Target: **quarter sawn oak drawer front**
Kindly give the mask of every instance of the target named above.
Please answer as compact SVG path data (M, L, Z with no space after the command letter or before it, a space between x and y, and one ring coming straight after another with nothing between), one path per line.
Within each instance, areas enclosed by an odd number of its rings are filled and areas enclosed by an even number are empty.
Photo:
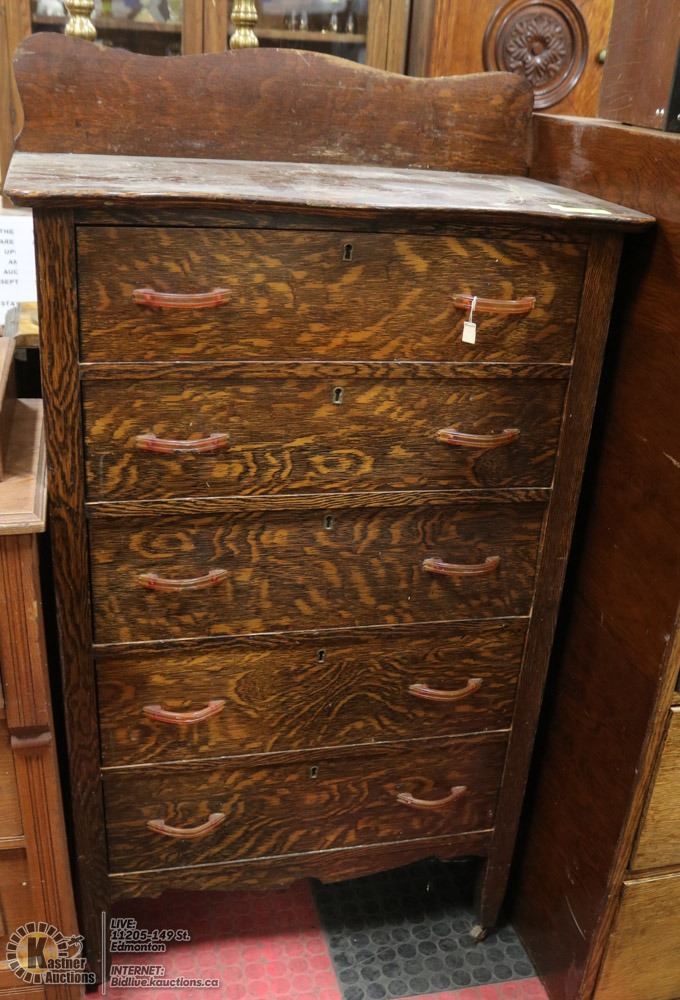
M426 746L396 744L373 753L319 762L237 768L215 763L106 772L104 779L110 871L117 872L300 853L469 832L491 828L505 752L507 734L489 734Z
M88 382L84 386L89 498L107 500L266 493L427 489L453 487L550 486L561 421L565 382L534 379L481 380L308 378L255 379L244 376L227 380Z
M528 614L545 503L539 502L454 502L434 505L354 509L268 511L113 519L94 518L91 523L92 576L96 642L104 643L309 628L384 624Z
M343 638L252 641L221 644L198 650L164 650L162 654L137 652L115 657L100 657L97 664L103 764L109 766L368 743L414 737L435 737L509 727L526 626L525 620L512 619L500 622L474 622L454 626L362 632Z
M79 304L82 354L85 361L232 360L489 360L569 362L571 355L585 261L585 247L556 241L488 238L267 230L106 227L81 227L78 231ZM463 343L460 335L470 307L455 296L478 296L476 345Z

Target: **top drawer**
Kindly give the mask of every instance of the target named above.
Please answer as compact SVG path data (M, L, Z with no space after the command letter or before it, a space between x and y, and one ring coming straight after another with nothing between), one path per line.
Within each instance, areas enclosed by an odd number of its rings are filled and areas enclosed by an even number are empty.
M77 238L82 358L87 361L234 360L483 360L569 362L571 356L587 248L545 240L458 237L301 231L132 227L80 227ZM474 295L496 303L477 303L475 345L460 340L466 309L454 301L455 295ZM149 303L134 291L161 293ZM525 312L507 312L509 301ZM225 296L206 296L215 289L225 290ZM190 296L188 303L163 296ZM533 309L525 301L534 296Z

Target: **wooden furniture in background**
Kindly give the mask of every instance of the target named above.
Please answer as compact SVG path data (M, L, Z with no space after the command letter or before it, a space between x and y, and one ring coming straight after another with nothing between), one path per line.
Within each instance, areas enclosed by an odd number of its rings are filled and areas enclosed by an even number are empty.
M613 0L502 0L413 0L411 35L409 46L408 71L411 75L435 76L478 72L482 70L509 70L525 75L535 89L535 106L564 114L596 115L613 5Z
M81 986L40 986L30 975L23 981L17 977L6 959L6 946L11 935L29 921L43 921L67 936L77 933L55 747L48 674L44 646L36 534L45 529L46 480L41 400L12 398L7 406L5 392L12 379L7 377L15 343L0 336L0 437L6 442L4 471L0 485L0 732L0 998L75 1000L84 994Z
M494 923L503 899L557 608L607 328L622 232L650 225L649 216L526 180L531 90L513 75L414 81L319 55L256 50L155 64L155 87L166 96L153 120L136 118L148 95L149 60L64 39L34 38L24 44L16 69L27 121L7 180L12 199L35 208L54 553L83 923L95 965L101 912L112 898L182 887L283 884L306 875L335 880L431 856L477 855L484 861L478 901L479 934ZM455 174L455 168L510 176Z
M648 0L644 4L634 0L616 0L610 39L610 55L602 83L599 111L601 117L628 124L679 132L680 128L680 5L674 0Z
M676 332L680 305L680 205L676 193L680 170L680 141L676 136L599 121L537 115L535 119L533 176L631 204L658 217L658 227L624 255L604 391L598 417L586 496L554 668L554 684L546 701L544 733L537 756L534 799L524 842L525 854L517 885L514 921L553 1000L675 1000L680 994L679 850L677 796L680 779L676 747L677 710L671 711L680 667L680 450L680 340Z

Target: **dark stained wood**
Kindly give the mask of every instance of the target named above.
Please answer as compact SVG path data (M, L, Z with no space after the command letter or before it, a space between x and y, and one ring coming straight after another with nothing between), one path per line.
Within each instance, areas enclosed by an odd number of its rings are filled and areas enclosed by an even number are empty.
M252 640L236 645L165 651L160 664L158 654L137 652L121 657L98 657L97 665L103 763L107 766L347 745L392 740L400 738L453 735L508 727L511 718L515 686L522 655L526 623L520 619L425 629L416 634L368 629L343 640L332 634L321 639L300 638L296 644L278 647ZM213 699L225 699L225 709L203 723L180 726L154 721L144 714L143 707L155 704L174 711L201 708ZM435 688L460 691L472 677L482 680L478 690L450 704L423 700L408 691L411 684L426 683Z
M671 0L646 0L643 4L636 0L616 0L607 50L607 57L600 95L599 113L602 118L650 128L680 131L680 122L676 117L680 112L680 94L676 80L680 50L680 6Z
M404 751L399 744L373 752L370 757L340 758L311 767L305 762L278 766L240 768L214 763L108 771L104 777L110 870L114 872L186 866L202 863L315 852L320 850L447 835L486 829L491 825L507 737L500 733L411 747ZM186 840L168 837L147 828L147 823L159 817L174 827L192 827L221 812L227 817L209 836ZM409 792L420 798L436 800L449 794L454 786L466 786L466 793L450 806L437 810L414 809L396 799L399 794Z
M368 166L228 160L197 161L192 159L31 153L19 152L13 157L6 184L6 191L17 205L45 204L99 208L104 198L113 210L190 207L205 211L219 204L240 212L263 213L289 208L298 212L317 212L339 220L342 214L413 213L413 223L466 221L473 224L488 219L505 223L513 221L520 209L528 222L536 227L568 221L579 230L647 227L652 220L645 215L571 191L517 177Z
M158 381L86 383L83 393L89 500L244 494L511 486L550 486L562 415L564 383L554 380L446 381L306 378L250 379L243 374L231 380ZM139 449L140 434L187 441L227 433L227 444L214 453L158 453ZM506 428L518 428L518 439L494 448L444 444L435 437L439 430L453 427L467 434L498 434Z
M90 529L96 642L110 642L268 631L279 629L312 627L320 620L339 625L364 625L524 614L530 609L537 552L543 517L543 504L530 502L517 504L490 503L464 507L375 508L368 510L294 511L238 513L224 516L197 514L190 519L166 515L141 519L93 520ZM176 593L147 591L139 584L139 574L156 573L168 579L198 577L215 569L227 569L228 576L218 586L203 590ZM499 568L489 576L456 581L424 572L421 561L432 556L460 563L477 563L497 554L502 558Z
M69 752L70 794L73 805L75 846L78 863L78 887L80 927L86 937L88 959L96 971L99 963L99 913L108 906L102 803L98 772L99 747L96 720L96 698L91 656L90 604L84 512L84 478L82 465L81 426L77 360L77 322L75 298L75 254L72 216L67 212L46 210L33 213L37 249L37 273L40 302L41 361L49 477L50 527L59 622L59 637Z
M481 885L479 907L482 924L490 924L496 919L502 900L512 856L550 653L578 501L607 334L621 246L621 237L611 234L591 245L578 324L573 373L567 393L564 422L551 502L548 513L536 586L536 594L527 639L524 664L520 677L507 761L499 798L498 813L485 880Z
M26 39L15 58L15 71L26 119L17 147L26 151L110 154L120 156L184 156L198 159L281 160L414 167L521 175L527 173L531 94L528 84L509 74L471 76L458 79L420 80L367 68L336 57L292 50L255 49L192 57L159 59L114 49L100 50L82 41L44 34ZM115 92L106 82L116 79ZM155 95L151 114L149 93Z
M191 230L87 227L78 232L82 356L86 361L131 361L209 358L245 360L298 359L352 360L358 357L380 360L491 360L569 362L585 258L582 246L534 244L523 240L477 242L464 236L439 238L343 233L293 234L268 230ZM454 305L453 292L499 298L536 297L536 306L525 316L477 315L477 344L462 343L461 330L469 312ZM137 305L131 296L137 287L166 292L202 292L225 286L232 295L228 303L207 310L159 310Z
M529 815L513 920L555 1000L590 997L601 963L678 674L680 646L676 624L680 594L680 511L678 435L680 388L680 347L677 336L680 290L675 277L680 261L680 206L673 190L680 168L680 143L672 135L597 121L536 116L534 173L542 178L622 200L658 217L658 228L643 242L624 249L606 391L599 414L587 496L569 588L572 596L566 610L535 777L535 802ZM587 815L588 837L582 836Z
M129 874L111 874L109 883L113 899L141 896L157 896L167 890L224 888L251 889L284 887L302 878L317 878L324 882L334 882L394 868L427 858L449 859L484 854L489 840L489 830L416 840L382 843L361 847L334 849L271 859L256 859L244 862L236 861Z

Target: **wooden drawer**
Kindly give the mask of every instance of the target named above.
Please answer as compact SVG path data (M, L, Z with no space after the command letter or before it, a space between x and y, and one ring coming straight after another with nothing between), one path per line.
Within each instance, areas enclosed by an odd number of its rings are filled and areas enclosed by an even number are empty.
M624 882L619 909L607 947L599 980L592 1000L677 1000L680 995L680 950L677 945L680 929L680 873Z
M86 361L125 360L129 361L230 359L415 360L535 360L565 362L570 361L585 261L586 248L552 240L499 239L490 230L488 239L359 233L187 228L81 227L78 231L79 304L82 356ZM460 338L465 311L454 304L456 294L471 294L496 300L537 299L534 308L525 315L490 314L478 307L476 345L464 344ZM225 303L205 308L154 308L134 302L133 292L144 289L167 294L198 294L226 288L229 296Z
M88 487L90 500L330 491L361 491L490 486L550 486L561 421L565 382L535 379L493 380L384 379L252 378L241 375L225 380L98 382L84 384ZM483 438L476 441L456 436L450 444L436 436L447 428ZM186 452L191 439L203 439L201 447L216 448L207 452ZM516 438L502 433L506 428L520 432ZM148 434L163 440L148 441Z
M631 866L634 870L640 870L674 865L680 867L680 707L671 710L667 732L655 779L652 786L642 822L638 843L633 855Z
M491 827L506 747L506 734L492 734L430 744L394 744L369 755L357 754L352 757L244 768L212 763L178 766L174 765L106 772L104 779L110 870L116 872L301 853L429 837L485 829ZM219 813L226 818L204 835L182 839L148 828L149 821L160 820L173 827L197 827ZM405 792L420 800L441 804L426 808L402 803L396 796Z
M157 652L100 657L97 664L102 753L104 766L328 747L408 738L452 735L509 727L526 628L524 619L481 623L362 631L317 639L286 637L206 645L192 650L164 650L161 664ZM182 712L180 720L166 713Z
M103 643L311 628L387 624L528 614L531 604L538 547L545 505L540 501L475 503L449 499L437 505L320 510L280 510L175 516L153 515L129 519L94 518L90 526L96 642ZM430 557L464 569L455 577L427 571L422 563Z
M0 850L0 959L5 959L8 940L14 931L37 916L27 859L24 849ZM14 988L19 993L20 981L9 968L0 963L0 988Z

